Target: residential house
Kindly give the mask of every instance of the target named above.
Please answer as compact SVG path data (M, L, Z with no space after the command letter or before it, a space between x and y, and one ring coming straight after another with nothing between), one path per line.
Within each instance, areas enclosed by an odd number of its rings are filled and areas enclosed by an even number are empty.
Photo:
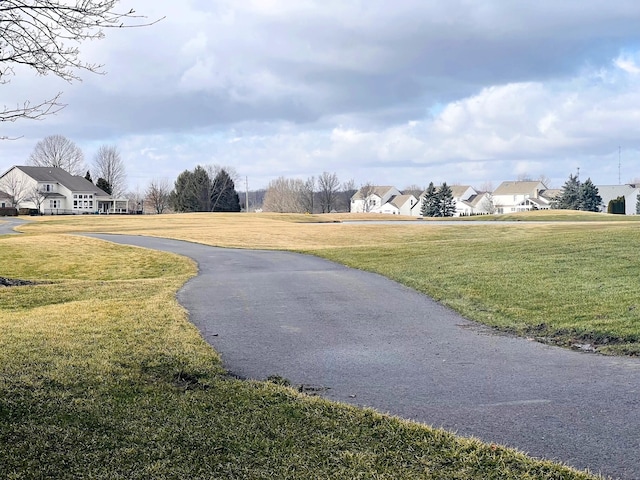
M453 200L455 201L456 209L455 216L463 216L492 213L491 193L485 192L478 193L473 187L466 185L452 185L451 188ZM411 209L411 216L421 217L422 205L426 191L419 196L416 206ZM436 189L440 189L439 185Z
M410 216L412 213L412 209L418 202L415 196L411 194L407 195L398 195L391 198L386 204L382 206L381 213L388 213L400 215Z
M12 207L12 197L7 193L1 190L0 191L0 208L3 208Z
M14 166L0 177L0 187L15 199L18 208L27 208L37 210L43 214L76 214L99 213L128 213L128 201L124 199L115 199L83 177L72 175L60 168L54 167Z
M463 200L456 203L456 211L457 216L480 215L491 214L495 213L495 208L493 202L493 198L491 192L478 192Z
M383 213L383 207L394 197L402 195L400 191L394 187L390 186L366 186L359 189L351 198L350 213ZM394 210L389 205L385 210Z
M640 186L633 184L627 184L625 185L597 185L598 192L602 199L603 203L601 209L602 212L607 212L607 208L610 201L622 196L625 200L625 215L636 215L636 210L637 198L640 193Z
M507 181L500 184L498 188L493 193L493 201L496 213L508 213L551 208L551 201L548 197L543 195L544 191L548 190L546 186L540 181Z

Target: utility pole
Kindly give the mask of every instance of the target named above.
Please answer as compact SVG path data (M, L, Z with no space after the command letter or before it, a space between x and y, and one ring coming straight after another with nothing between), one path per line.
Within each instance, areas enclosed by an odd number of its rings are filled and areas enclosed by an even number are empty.
M245 207L246 213L249 213L249 201L248 182L248 176L246 176L245 179Z

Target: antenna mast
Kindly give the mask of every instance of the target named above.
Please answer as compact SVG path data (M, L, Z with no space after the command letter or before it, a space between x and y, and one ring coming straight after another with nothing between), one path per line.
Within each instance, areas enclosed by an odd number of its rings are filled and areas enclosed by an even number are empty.
M619 154L618 173L618 184L621 185L621 148L619 145Z

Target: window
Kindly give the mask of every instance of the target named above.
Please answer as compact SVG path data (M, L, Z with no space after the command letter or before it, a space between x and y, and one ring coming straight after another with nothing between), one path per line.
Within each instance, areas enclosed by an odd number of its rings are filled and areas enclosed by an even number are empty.
M47 184L46 187L46 191L49 192L51 191L51 185Z
M74 199L77 199L78 197L77 193L76 195L75 193L73 196ZM75 202L74 203L75 205Z

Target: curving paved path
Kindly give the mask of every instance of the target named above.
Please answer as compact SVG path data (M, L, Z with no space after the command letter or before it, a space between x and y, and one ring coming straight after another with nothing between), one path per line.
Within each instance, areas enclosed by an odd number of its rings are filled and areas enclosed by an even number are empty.
M15 217L0 217L0 235L13 234L19 234L20 232L15 231L14 228L18 226L29 222Z
M177 297L205 338L221 354L227 370L241 377L260 379L279 374L297 385L304 385L330 399L366 406L522 450L534 456L543 457L619 478L640 479L640 359L603 357L547 346L524 339L496 335L418 293L378 275L347 268L318 258L284 252L223 249L172 240L134 236L90 235L116 242L173 252L193 258L199 265L199 274L182 288Z

